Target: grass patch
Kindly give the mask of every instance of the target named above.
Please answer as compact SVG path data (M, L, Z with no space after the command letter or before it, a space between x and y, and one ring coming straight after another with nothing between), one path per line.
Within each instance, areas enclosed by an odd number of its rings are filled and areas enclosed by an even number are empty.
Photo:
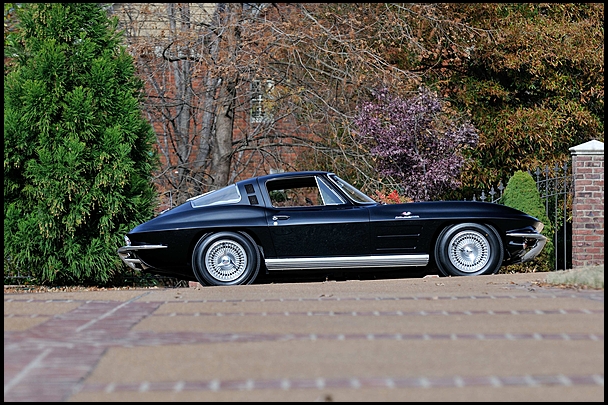
M554 285L593 288L600 289L604 289L604 265L599 265L597 266L586 266L574 269L556 271L548 273L547 272L546 283Z

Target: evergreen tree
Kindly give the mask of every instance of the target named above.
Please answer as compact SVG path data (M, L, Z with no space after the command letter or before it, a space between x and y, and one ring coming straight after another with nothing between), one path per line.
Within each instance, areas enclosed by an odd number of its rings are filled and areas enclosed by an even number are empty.
M553 225L548 218L539 192L535 181L530 173L518 170L510 178L502 196L500 203L519 210L540 220L545 225L541 233L548 239L544 248L540 255L535 259L535 263L539 266L536 270L543 271L551 271L554 267L554 257L555 247L553 243L554 231ZM524 269L532 265L526 264L519 267L525 268Z
M121 44L122 33L117 30L117 21L109 19L106 10L97 3L25 3L18 10L17 48L12 50L16 62L5 77L4 86L4 246L5 262L47 284L106 283L125 269L115 251L123 243L123 236L129 229L151 217L156 196L150 176L159 161L153 147L155 137L151 125L143 119L140 104L142 84L136 75L132 58Z

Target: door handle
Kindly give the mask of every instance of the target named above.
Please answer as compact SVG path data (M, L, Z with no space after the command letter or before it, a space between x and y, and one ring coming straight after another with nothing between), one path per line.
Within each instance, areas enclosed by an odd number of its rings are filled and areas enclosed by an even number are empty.
M290 216L286 215L276 215L272 217L273 222L274 221L281 220L285 220L290 218Z

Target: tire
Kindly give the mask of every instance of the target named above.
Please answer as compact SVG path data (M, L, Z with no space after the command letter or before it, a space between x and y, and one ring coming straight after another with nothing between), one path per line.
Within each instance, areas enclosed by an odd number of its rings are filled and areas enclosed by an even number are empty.
M192 260L193 271L197 279L202 285L211 286L243 285L250 284L254 281L258 274L260 266L260 252L252 238L248 234L233 232L218 232L201 238L197 243L193 251Z
M445 276L470 276L492 274L496 274L502 265L504 254L503 243L498 233L492 226L473 223L464 223L446 227L438 237L434 253L437 266L440 272Z

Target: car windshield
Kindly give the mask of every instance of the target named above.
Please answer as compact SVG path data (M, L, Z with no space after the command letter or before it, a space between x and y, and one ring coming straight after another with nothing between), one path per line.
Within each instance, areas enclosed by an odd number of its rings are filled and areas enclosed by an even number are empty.
M234 183L224 188L207 193L195 198L190 201L193 208L222 204L235 204L241 201L241 197L238 188Z
M347 195L351 198L354 202L364 204L377 204L373 199L362 192L344 180L333 174L329 176L332 181Z

